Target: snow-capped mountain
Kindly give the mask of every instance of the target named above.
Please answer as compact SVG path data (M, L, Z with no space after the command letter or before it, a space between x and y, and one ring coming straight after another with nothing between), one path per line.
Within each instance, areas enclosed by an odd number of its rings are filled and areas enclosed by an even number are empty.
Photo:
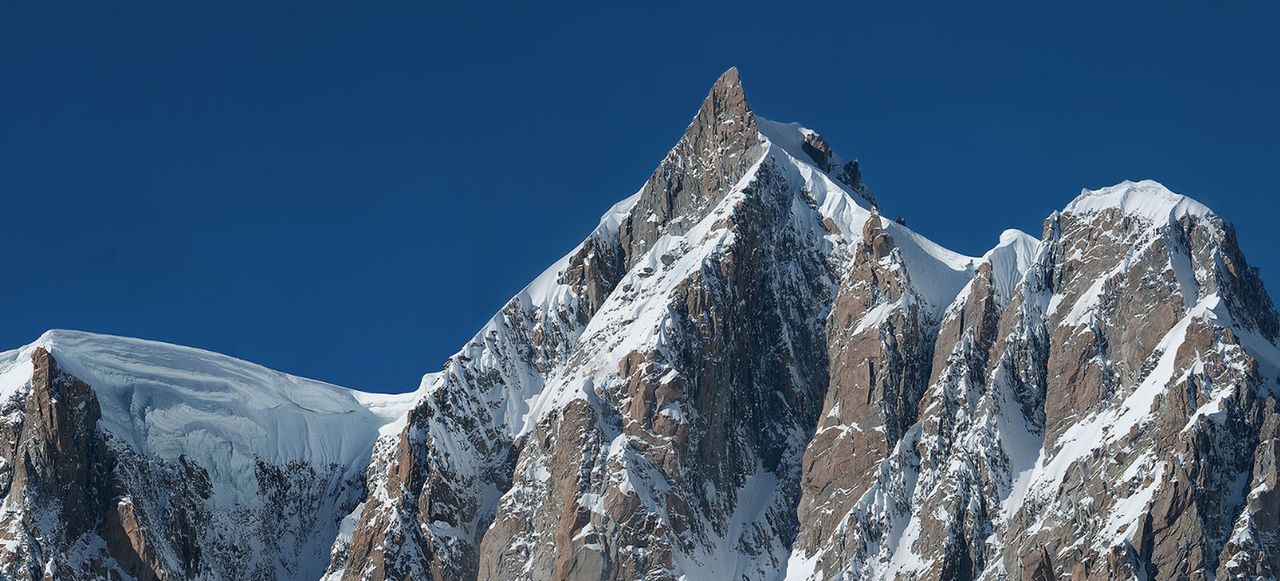
M856 162L841 160L817 132L755 115L733 68L717 81L685 133L638 192L613 206L584 241L507 303L442 369L402 396L377 396L282 374L215 353L138 340L56 330L0 358L0 490L0 574L16 578L537 579L1179 579L1274 578L1279 564L1280 491L1279 318L1226 221L1198 203L1149 180L1088 191L1046 219L1041 238L1010 229L983 256L962 256L881 215Z
M49 331L29 346L0 354L0 485L6 493L0 519L0 576L8 578L263 578L319 578L341 521L364 496L363 477L375 441L412 407L417 394L389 396L363 393L281 373L215 353L149 341L68 331Z

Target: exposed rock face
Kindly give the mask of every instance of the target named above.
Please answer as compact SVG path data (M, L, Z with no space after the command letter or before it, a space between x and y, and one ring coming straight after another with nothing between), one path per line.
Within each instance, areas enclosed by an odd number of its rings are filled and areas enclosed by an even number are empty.
M615 296L606 308L630 312L653 295L644 289L671 284L666 307L657 320L613 320L613 312L602 313L581 344L582 359L604 350L619 358L617 369L569 369L556 388L591 389L600 403L572 400L563 414L551 414L537 424L537 437L524 439L512 491L499 506L497 520L483 540L484 579L523 577L563 578L557 571L594 578L674 577L684 569L719 576L741 571L758 576L781 569L788 540L795 534L799 445L807 439L824 385L825 361L820 322L834 287L834 267L819 253L807 248L806 234L790 227L791 184L767 165L733 203L721 209L724 220L704 235L722 242L693 272L683 272L675 265L689 257L678 253L664 272L624 278L624 294ZM651 324L670 331L669 337L636 349L616 342L617 335L648 332ZM552 502L532 502L544 488ZM746 565L720 562L727 556Z
M113 468L105 444L96 434L96 423L101 415L92 389L77 379L60 373L54 360L46 350L37 348L31 357L33 369L29 390L25 397L12 399L6 403L4 431L9 445L2 450L7 488L4 506L16 508L4 511L2 526L16 546L1 556L5 574L19 578L38 579L44 575L44 555L69 555L95 532L94 524L110 494L105 476ZM75 568L69 563L55 562L54 571L66 575L74 574ZM136 570L146 569L135 556L127 565Z
M927 383L935 322L922 298L915 293L901 254L895 251L893 237L884 231L881 217L874 213L865 225L855 258L855 266L843 280L828 322L829 384L817 432L806 448L802 481L804 495L798 510L803 529L800 545L816 545L844 532L840 520L866 492L883 462L914 421L915 407ZM864 533L863 529L848 531L855 536ZM859 545L855 539L841 545Z
M665 233L682 234L702 219L732 188L761 155L762 147L754 116L747 102L737 70L732 67L718 79L684 135L662 161L641 190L636 206L621 226L619 234L626 264L629 268Z
M1044 447L1025 484L1017 482L1004 521L995 525L997 542L1006 547L999 566L1010 572L1019 566L1017 556L1038 543L1055 555L1053 571L1096 579L1141 574L1157 578L1208 578L1234 555L1222 555L1244 506L1244 483L1251 479L1264 409L1274 405L1273 387L1259 375L1259 359L1274 341L1276 314L1252 270L1243 267L1231 228L1215 216L1146 182L1088 194L1050 221L1051 239L1042 248L1046 260L1041 275L1053 282L1047 308L1035 319L1046 333L1043 420ZM1165 203L1157 214L1127 207L1135 199ZM1092 208L1091 202L1121 195L1120 207Z
M163 429L203 408L252 396L252 390L217 392L234 377L285 384L286 400L308 393L307 413L277 424L239 409L234 424L278 440L290 428L324 439L330 422L389 404L233 365L197 381L180 374L163 384L170 392L196 384L219 398L162 407L135 370L105 372L72 356L84 376L58 369L57 350L32 349L25 377L10 353L0 354L0 460L0 575L18 578L133 578L530 579L1274 579L1280 564L1280 346L1280 318L1225 221L1194 201L1147 181L1088 191L1046 220L1041 238L1010 230L983 257L958 256L879 214L855 162L843 162L814 131L757 117L747 103L736 69L719 78L683 136L638 193L612 208L585 241L521 292L391 416L350 430L301 456L257 451L251 464L210 455L204 416L178 434ZM214 355L204 353L183 364L200 370ZM116 351L158 349L132 343ZM217 442L246 443L223 432Z
M845 525L830 542L820 532L796 542L794 577L1021 578L1025 579L1212 578L1216 575L1270 575L1266 540L1253 519L1264 511L1268 459L1266 411L1274 408L1274 380L1263 379L1259 364L1272 367L1276 316L1253 271L1245 267L1230 227L1203 208L1148 181L1084 194L1065 211L1050 218L1034 258L1016 260L1025 274L1010 297L999 269L1001 248L988 255L970 284L946 311L935 345L930 385L919 407L917 424L887 460L882 449L851 450L855 467L863 455L881 463L882 470L853 491L861 494L854 508L828 502ZM870 424L884 433L892 433L892 423Z

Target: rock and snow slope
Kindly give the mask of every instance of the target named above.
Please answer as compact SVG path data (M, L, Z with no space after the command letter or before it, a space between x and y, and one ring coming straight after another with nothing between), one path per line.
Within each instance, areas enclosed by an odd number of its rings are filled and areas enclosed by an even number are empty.
M18 350L0 353L0 430L10 437L1 453L0 482L8 487L2 514L0 558L5 576L95 577L124 574L145 578L239 577L315 578L322 573L339 521L363 494L361 480L376 438L414 405L415 394L389 396L364 393L285 374L216 353L144 340L57 330Z
M844 504L821 503L810 530L793 547L787 578L1122 578L1268 578L1274 575L1276 498L1269 483L1274 480L1275 366L1276 315L1255 273L1244 264L1229 226L1202 206L1149 181L1084 192L1062 212L1046 219L1044 239L1034 248L1006 237L1006 264L1018 264L1000 276L998 249L947 311L937 335L929 381L911 427L886 450L870 453L876 463L842 489ZM837 460L855 465L870 452L854 448ZM1011 295L1005 289L1010 278L1018 280ZM821 473L820 484L840 479Z
M247 502L256 494L254 467L257 459L283 465L296 460L318 465L334 464L362 471L381 427L403 415L413 404L413 394L392 396L360 392L275 371L220 354L152 341L53 329L22 349L0 353L0 400L9 400L31 376L31 354L40 347L55 355L60 369L93 386L106 432L141 453L153 454L170 462L182 457L209 467L215 490L229 502Z
M955 579L1274 578L1277 562L1280 320L1227 223L1203 206L1150 180L1086 192L1046 220L1041 239L1010 229L980 258L954 253L880 214L855 162L846 162L813 130L760 118L750 107L735 69L718 80L685 133L638 192L611 208L583 243L539 276L412 394L379 397L284 375L216 354L142 341L57 331L0 358L5 503L0 562L10 576L181 578L486 579Z

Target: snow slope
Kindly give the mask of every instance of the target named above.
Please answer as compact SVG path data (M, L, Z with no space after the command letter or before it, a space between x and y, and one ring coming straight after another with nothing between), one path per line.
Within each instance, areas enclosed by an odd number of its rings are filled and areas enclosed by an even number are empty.
M300 459L322 467L334 464L347 467L349 475L363 470L380 429L406 413L417 401L416 393L389 395L366 393L283 373L218 353L153 341L64 330L50 330L30 345L0 354L0 398L6 400L24 389L31 376L31 353L39 346L51 352L62 370L81 379L93 387L102 409L101 427L136 450L173 461L182 455L208 469L218 494L231 501L249 503L256 493L254 470L256 457L280 465Z

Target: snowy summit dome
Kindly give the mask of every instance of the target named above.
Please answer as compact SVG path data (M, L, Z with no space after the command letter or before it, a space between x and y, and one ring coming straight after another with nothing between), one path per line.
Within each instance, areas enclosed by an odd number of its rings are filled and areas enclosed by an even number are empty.
M1185 216L1201 216L1213 214L1209 208L1189 197L1173 192L1159 182L1152 180L1143 180L1136 182L1126 180L1116 185L1095 190L1084 189L1063 211L1064 214L1085 214L1098 213L1113 207L1123 214L1158 223L1177 220Z

